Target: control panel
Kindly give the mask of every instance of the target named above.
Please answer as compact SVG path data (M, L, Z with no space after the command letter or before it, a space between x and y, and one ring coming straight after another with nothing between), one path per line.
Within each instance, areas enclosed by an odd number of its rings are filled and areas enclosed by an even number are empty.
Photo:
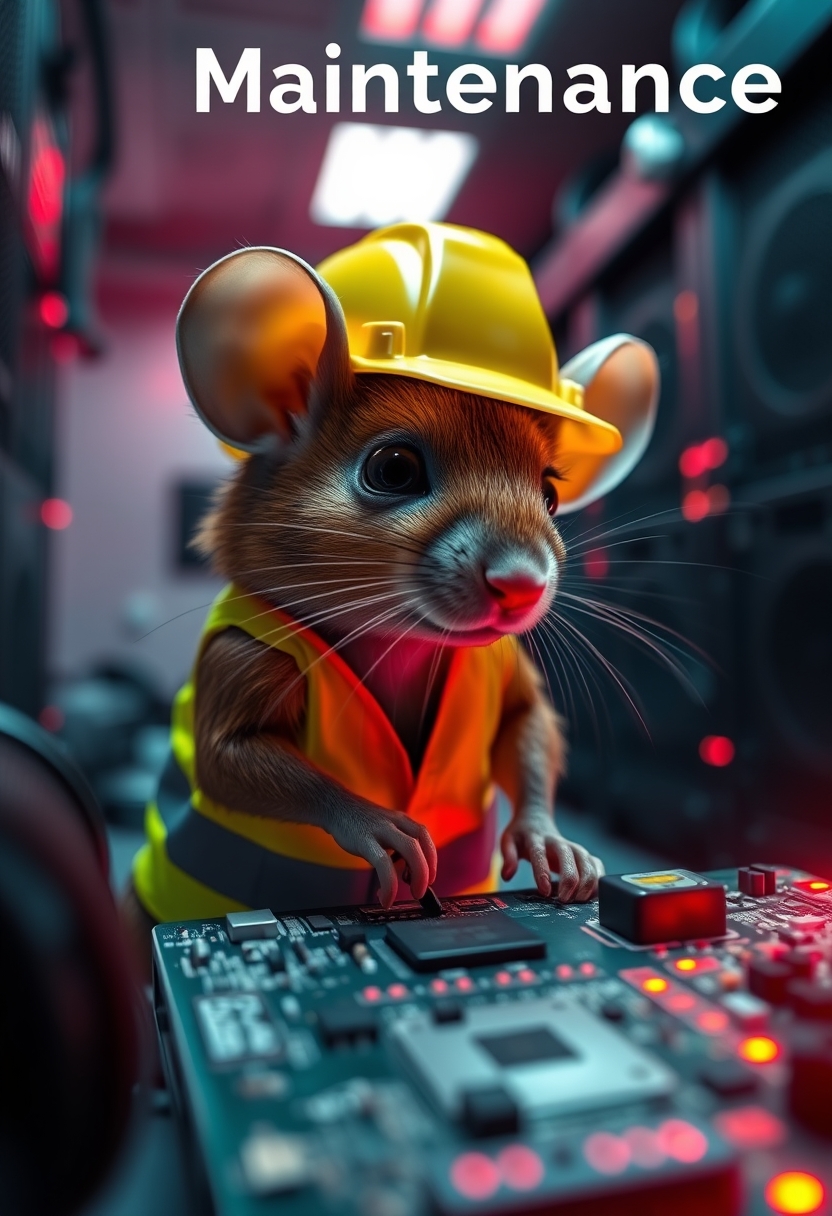
M782 867L752 866L705 875L681 869L604 878L594 903L567 906L529 891L452 898L427 911L419 903L328 909L275 916L267 908L214 921L159 925L154 931L155 1006L164 1064L175 1102L194 1145L207 1205L220 1216L535 1216L660 1216L754 1216L832 1211L832 882Z

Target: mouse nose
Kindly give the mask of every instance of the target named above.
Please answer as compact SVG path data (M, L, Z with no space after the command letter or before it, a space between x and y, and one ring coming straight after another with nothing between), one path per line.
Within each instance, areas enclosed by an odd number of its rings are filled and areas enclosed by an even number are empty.
M541 599L547 584L525 573L517 572L502 574L485 571L485 580L490 592L504 611L513 612L533 607Z

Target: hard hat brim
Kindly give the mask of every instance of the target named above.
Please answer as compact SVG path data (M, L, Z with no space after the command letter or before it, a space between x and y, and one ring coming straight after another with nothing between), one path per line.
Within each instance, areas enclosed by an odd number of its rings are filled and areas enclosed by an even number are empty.
M357 374L374 373L409 377L528 408L564 419L569 424L563 437L564 446L570 455L607 456L618 452L622 445L622 436L615 426L589 413L565 400L553 391L521 379L490 370L479 369L471 365L436 359L426 355L372 359L350 354L350 365Z

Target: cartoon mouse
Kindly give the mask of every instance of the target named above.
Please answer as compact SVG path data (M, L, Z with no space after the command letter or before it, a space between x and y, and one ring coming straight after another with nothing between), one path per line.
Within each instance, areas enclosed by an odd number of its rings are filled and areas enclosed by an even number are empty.
M274 912L396 898L395 858L403 858L415 898L433 884L441 895L492 889L528 858L540 893L549 896L555 871L560 901L591 899L604 866L584 848L560 835L553 817L554 793L566 754L559 721L517 636L532 628L550 608L565 555L555 513L584 506L619 482L640 458L652 430L658 386L657 360L648 345L622 334L590 346L559 372L552 337L526 262L494 236L452 225L407 222L375 231L314 269L290 252L269 248L243 248L211 266L193 284L178 315L177 342L184 382L199 416L220 439L246 455L204 524L199 544L229 583L209 611L192 674L173 706L172 755L147 818L147 842L137 857L126 907L129 923L145 938L151 921L217 917L231 910L269 906ZM496 849L495 786L511 799L512 817Z

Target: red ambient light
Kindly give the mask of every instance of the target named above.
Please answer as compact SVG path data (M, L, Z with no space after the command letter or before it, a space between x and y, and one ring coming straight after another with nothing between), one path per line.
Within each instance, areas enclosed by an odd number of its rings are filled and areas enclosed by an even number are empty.
M34 119L31 134L31 164L27 196L28 234L31 239L31 252L40 274L47 278L53 277L58 271L60 248L60 235L63 210L63 197L66 173L64 159L49 122L42 115Z
M826 893L832 888L832 883L819 879L802 879L794 882L793 886L798 889L807 893L815 895Z
M475 42L480 48L499 54L509 54L521 49L527 40L546 3L546 0L493 0L486 14L480 23L476 33Z
M703 762L713 767L726 767L733 761L735 754L735 747L733 741L726 736L716 736L704 736L699 745L699 755Z
M783 1122L775 1115L763 1107L753 1105L723 1111L716 1115L715 1122L718 1131L729 1143L742 1150L773 1148L786 1140L787 1130Z
M497 1158L497 1163L503 1182L508 1188L518 1191L531 1191L539 1186L544 1176L544 1167L540 1157L530 1147L520 1144L515 1144L507 1147L500 1152Z
M58 291L48 291L41 297L39 307L40 318L48 328L59 329L67 322L69 310L66 298Z
M69 527L73 519L73 512L70 504L60 498L48 498L41 505L40 512L41 522L48 528L52 530L63 530Z
M467 42L471 35L475 23L483 6L483 0L433 0L428 9L420 30L424 38L437 45L448 47L460 46Z
M584 571L587 577L594 580L602 580L608 575L610 567L609 559L605 550L601 548L588 550L583 559L583 563Z
M774 1176L767 1185L764 1192L766 1201L771 1209L785 1216L807 1216L818 1211L824 1202L825 1194L824 1187L818 1178L813 1175L799 1171L787 1171Z
M491 1158L481 1152L466 1152L457 1157L451 1168L450 1175L452 1184L459 1194L472 1201L480 1201L488 1198L494 1194L500 1185L501 1175L497 1165Z
M385 41L398 41L407 39L416 32L424 0L366 0L361 20L360 33L365 36Z

